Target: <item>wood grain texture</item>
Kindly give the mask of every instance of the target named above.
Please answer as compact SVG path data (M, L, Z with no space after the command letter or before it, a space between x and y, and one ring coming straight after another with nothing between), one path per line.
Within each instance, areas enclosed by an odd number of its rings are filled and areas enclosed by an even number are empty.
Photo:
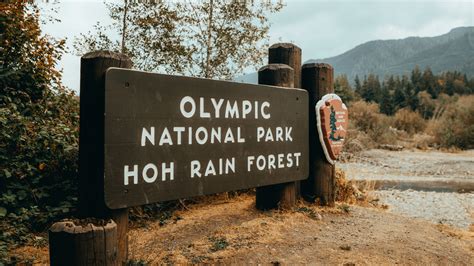
M257 209L263 210L279 208L286 209L290 209L296 204L296 186L295 182L285 183L260 187L256 187L256 205ZM285 64L270 64L261 68L258 73L258 80L259 84L270 85L293 88L294 86L294 70L289 66Z
M104 130L105 72L109 67L131 68L132 62L127 56L122 54L108 51L98 51L85 54L81 59L80 96L80 133L79 156L79 212L81 217L112 218L117 221L119 244L118 257L119 261L126 262L127 258L127 251L128 209L111 210L106 207L104 200Z
M269 64L274 64L276 63L281 64L285 64L293 68L294 78L294 88L301 88L301 74L302 52L301 48L291 43L277 43L272 45L269 49ZM297 199L301 197L300 186L300 181L296 181L296 197Z
M115 222L111 221L104 225L94 225L90 223L85 225L77 225L73 222L60 222L53 224L49 231L50 257L50 265L121 265L117 259L117 226Z
M310 149L310 163L309 176L307 180L301 182L301 192L303 197L307 200L313 202L318 201L323 205L333 206L335 202L335 166L329 163L326 159L320 142L316 125L316 118L315 107L317 102L326 94L334 92L334 68L328 64L322 63L311 63L302 66L302 88L308 91L309 101L308 111L309 113L309 133L310 139L309 143Z
M293 68L294 72L294 88L301 88L301 74L302 50L297 46L293 44L289 43L279 43L272 45L269 49L269 57L268 64L285 64Z
M166 75L114 68L108 71L106 77L105 124L105 166L104 179L105 201L108 207L115 209L196 196L283 183L305 179L308 174L308 165L307 92L303 90L261 85ZM270 167L269 158L264 168L257 167L258 158L281 155L290 155L295 153L300 154L299 164L292 164L281 167ZM195 111L191 118L184 117L180 104L185 97L196 103ZM156 177L152 181L144 179L143 170L150 163L156 165ZM157 142L147 141L142 147L141 137L145 129L149 131L152 127ZM196 133L198 129L208 132L208 137L201 143L197 142ZM163 164L171 165L173 163L173 175L164 175L161 171ZM168 143L158 144L165 129L171 132ZM291 75L291 69L286 65L281 65L285 70L278 79L289 80L285 76ZM252 113L244 114L241 107L244 102L250 103ZM125 176L124 168L132 169L136 167L134 177ZM238 107L237 116L227 114L231 105ZM234 169L225 170L225 160L234 161ZM185 130L180 138L173 131L175 127L183 127ZM211 100L221 101L222 108L214 109ZM214 129L222 129L221 137L211 137ZM234 133L231 141L225 141L226 132ZM271 75L275 74L274 65L265 70ZM201 117L200 109L208 111L209 117ZM198 175L193 170L195 161L199 163ZM276 133L279 128L283 139L276 139ZM269 137L261 135L262 130L274 135ZM215 171L206 170L208 166L215 167ZM263 113L269 114L264 119Z

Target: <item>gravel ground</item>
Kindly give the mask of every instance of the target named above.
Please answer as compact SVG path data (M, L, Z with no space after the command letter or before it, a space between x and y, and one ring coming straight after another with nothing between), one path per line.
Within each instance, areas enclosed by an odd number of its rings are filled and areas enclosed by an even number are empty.
M455 180L470 181L474 182L474 150L455 153L447 153L435 151L391 151L375 149L362 152L348 162L336 165L347 172L345 173L355 179L369 179L382 180L387 179L392 180L396 179L401 180Z
M438 192L442 191L459 190L459 186L472 188L474 184L474 150L455 153L447 153L430 151L426 152L420 151L405 151L367 150L348 162L336 165L345 171L348 178L359 180L373 180L379 183L387 183L387 181L401 184L394 187L401 187L405 189L387 189L374 191L380 199L381 203L389 205L390 211L411 217L420 218L439 224L445 224L468 230L474 222L474 194L470 188L471 193Z
M412 217L425 219L437 224L444 224L468 230L473 222L474 216L474 193L454 193L417 191L409 189L404 191L396 190L382 190L374 192L380 199L383 204L389 205L389 210L393 212L403 214Z

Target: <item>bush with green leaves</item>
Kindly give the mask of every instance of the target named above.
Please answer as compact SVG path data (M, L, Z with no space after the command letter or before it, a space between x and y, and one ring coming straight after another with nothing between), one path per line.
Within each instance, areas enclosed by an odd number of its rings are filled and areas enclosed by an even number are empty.
M61 85L61 72L54 68L64 51L64 40L57 40L42 34L39 25L39 9L33 4L27 4L25 0L3 4L0 28L1 35L0 64L0 187L0 248L5 253L6 243L12 244L26 242L30 231L44 231L51 222L67 215L73 210L77 200L77 168L79 109L78 98Z

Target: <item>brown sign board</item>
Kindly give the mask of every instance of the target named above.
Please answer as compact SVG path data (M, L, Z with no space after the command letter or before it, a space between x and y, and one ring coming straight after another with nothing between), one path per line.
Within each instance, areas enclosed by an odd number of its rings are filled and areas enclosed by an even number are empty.
M346 137L348 125L348 109L337 94L328 94L323 96L321 100L316 104L317 124L318 132L320 141L327 160L333 165L342 151L344 141Z
M115 209L163 201L300 180L308 177L308 96L305 90L287 88L149 73L111 67L106 74L105 83L104 190L106 206Z

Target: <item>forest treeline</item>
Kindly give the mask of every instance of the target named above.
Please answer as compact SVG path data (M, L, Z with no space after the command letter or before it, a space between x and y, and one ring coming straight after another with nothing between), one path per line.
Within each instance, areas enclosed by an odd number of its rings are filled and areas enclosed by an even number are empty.
M350 132L344 148L352 152L369 148L375 148L385 144L397 144L407 147L426 148L454 148L469 149L474 147L474 78L469 78L466 74L455 71L449 71L439 74L434 74L429 67L422 71L416 66L409 75L397 76L390 75L381 81L378 76L371 74L361 79L357 75L352 86L345 75L337 76L335 80L335 91L346 103L349 107Z
M348 80L346 75L337 76L335 80L335 90L336 94L340 95L345 102L350 102L358 100L363 100L368 103L377 103L380 108L380 112L387 115L394 115L399 109L408 108L413 111L417 111L422 117L426 119L439 117L443 111L442 107L454 97L462 95L474 94L474 78L468 78L466 74L456 71L449 71L439 74L434 74L429 67L422 71L417 66L412 70L410 75L397 76L391 75L382 80L377 76L373 74L366 76L361 79L357 75L352 85Z

